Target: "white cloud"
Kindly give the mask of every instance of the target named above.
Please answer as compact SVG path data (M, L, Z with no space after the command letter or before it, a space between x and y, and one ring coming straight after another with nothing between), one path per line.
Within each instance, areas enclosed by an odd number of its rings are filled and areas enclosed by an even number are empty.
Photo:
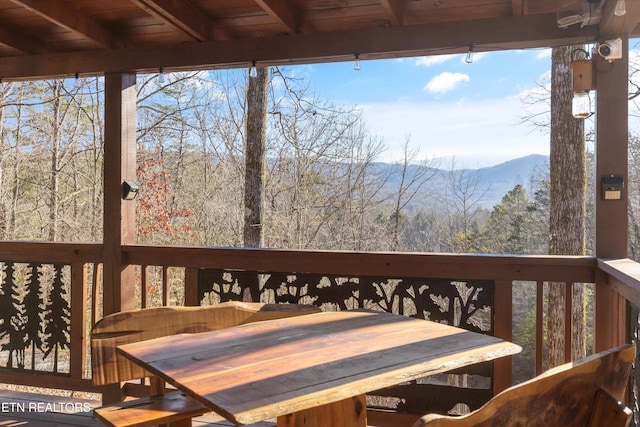
M483 100L470 98L455 102L395 102L361 105L367 126L371 133L381 138L388 147L385 157L393 161L400 159L402 155L401 146L409 134L411 146L420 148L420 157L427 159L455 157L457 161L466 163L470 166L489 165L534 153L549 155L549 136L543 132L532 132L529 126L521 124L521 118L525 110L516 95L504 98Z
M443 55L427 56L416 58L415 63L418 66L422 66L429 67L440 64L444 63L451 60L460 55L454 54L449 54L447 55Z
M448 62L457 58L459 61L464 63L466 59L466 54L448 54L444 55L427 56L421 57L415 59L415 65L419 66L430 67ZM473 62L483 59L488 53L486 52L473 52Z
M455 89L461 84L465 82L469 82L470 78L467 74L447 72L443 72L430 80L424 88L426 91L436 94L443 94L447 92L451 91Z
M544 59L551 58L552 50L553 49L541 49L536 55L536 59Z

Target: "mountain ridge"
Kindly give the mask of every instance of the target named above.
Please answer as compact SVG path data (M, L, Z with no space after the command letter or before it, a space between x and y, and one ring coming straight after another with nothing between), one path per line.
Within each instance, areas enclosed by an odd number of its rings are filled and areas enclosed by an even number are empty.
M524 186L531 198L532 180L539 180L548 177L549 157L544 155L536 154L526 156L513 159L491 166L476 168L465 168L450 170L419 164L412 164L408 165L404 182L410 182L421 173L427 173L431 178L423 184L406 208L410 211L429 206L435 195L451 192L452 182L456 182L460 191L473 192L467 195L478 205L490 210L503 199L505 194L519 184ZM378 173L384 174L388 177L382 191L389 194L397 193L402 179L402 175L397 164L379 162L374 165ZM425 172L426 168L431 170Z

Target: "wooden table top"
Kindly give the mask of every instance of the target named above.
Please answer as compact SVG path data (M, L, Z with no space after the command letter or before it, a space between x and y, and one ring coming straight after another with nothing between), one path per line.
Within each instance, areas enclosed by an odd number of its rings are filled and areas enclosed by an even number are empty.
M211 407L214 411L237 424L248 424L342 400L413 379L516 353L522 348L497 338L433 322L391 314L369 311L342 311L321 313L249 324L217 331L172 336L120 346L118 351L146 369Z

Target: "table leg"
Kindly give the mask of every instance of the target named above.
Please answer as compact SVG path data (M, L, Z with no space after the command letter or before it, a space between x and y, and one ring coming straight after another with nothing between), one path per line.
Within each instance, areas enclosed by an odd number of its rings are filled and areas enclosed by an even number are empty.
M277 422L277 427L326 427L330 426L337 427L367 427L366 410L366 396L365 394L336 402L278 417Z

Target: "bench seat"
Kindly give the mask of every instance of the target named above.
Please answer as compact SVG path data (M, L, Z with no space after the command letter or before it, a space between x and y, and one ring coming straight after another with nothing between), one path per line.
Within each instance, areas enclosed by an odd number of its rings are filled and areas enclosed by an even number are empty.
M142 398L106 405L94 410L96 417L108 425L115 427L143 427L171 423L200 416L212 411L196 400L177 391L173 391L162 395Z
M158 307L111 314L102 319L91 330L92 372L92 380L95 385L119 384L120 400L132 389L138 397L141 390L149 394L134 400L116 401L116 399L106 402L103 395L103 402L108 404L94 410L96 417L109 426L118 427L137 427L159 425L169 425L173 427L192 426L191 419L212 411L196 400L177 391L165 391L165 385L163 381L117 353L116 346L177 334L202 332L221 329L259 321L316 313L320 311L317 307L294 304L275 304L227 302L212 306L192 307ZM145 382L133 384L128 381L149 378L149 386Z

